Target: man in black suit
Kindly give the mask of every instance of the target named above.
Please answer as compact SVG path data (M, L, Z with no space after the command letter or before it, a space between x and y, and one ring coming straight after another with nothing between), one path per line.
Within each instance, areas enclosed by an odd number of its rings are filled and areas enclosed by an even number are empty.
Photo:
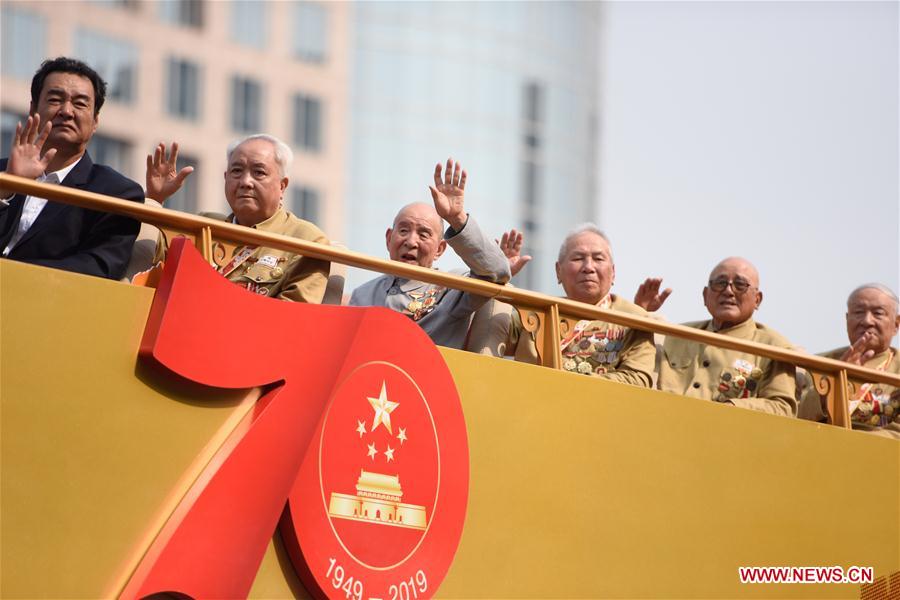
M9 158L0 160L0 168L10 174L117 197L143 203L144 195L140 186L107 166L95 165L85 150L98 125L99 112L105 100L106 84L94 70L81 61L61 57L43 62L32 80L30 114L24 126L17 124ZM115 279L121 278L128 263L140 224L132 219L14 193L10 190L0 188L0 253L6 258L81 273Z

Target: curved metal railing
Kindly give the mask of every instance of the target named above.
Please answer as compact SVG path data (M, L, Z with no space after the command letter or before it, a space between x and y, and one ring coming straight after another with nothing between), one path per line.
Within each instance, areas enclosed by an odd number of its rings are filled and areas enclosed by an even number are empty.
M370 256L361 253L263 231L217 220L62 186L46 184L0 172L0 187L89 209L124 215L158 227L191 235L207 260L212 260L214 239L236 244L253 244L296 253L306 256L457 289L509 303L518 309L527 330L534 333L542 364L555 368L561 368L559 336L561 318L597 320L747 353L793 364L807 369L812 376L815 387L827 400L828 411L833 424L849 428L848 399L854 388L850 380L882 383L900 387L900 376L848 363L657 320L600 308L575 301Z

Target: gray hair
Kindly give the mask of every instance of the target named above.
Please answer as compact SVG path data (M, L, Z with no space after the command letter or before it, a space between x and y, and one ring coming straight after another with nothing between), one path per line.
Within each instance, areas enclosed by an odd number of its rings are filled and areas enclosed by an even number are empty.
M226 152L226 159L229 164L232 154L236 148L246 142L259 139L267 141L271 143L274 149L275 161L279 168L282 177L286 176L289 172L293 161L293 153L290 147L279 139L273 136L266 134L254 134L232 141L229 145Z
M564 238L559 250L558 261L561 262L565 260L565 256L570 242L573 238L583 233L589 232L595 234L607 242L610 248L610 259L612 259L612 250L610 241L606 234L593 223L589 222L585 222L574 227Z
M883 284L874 282L861 285L854 289L849 295L847 299L848 308L850 303L850 302L855 295L865 289L874 289L880 291L891 299L894 305L894 312L900 312L900 300L897 295L887 286Z

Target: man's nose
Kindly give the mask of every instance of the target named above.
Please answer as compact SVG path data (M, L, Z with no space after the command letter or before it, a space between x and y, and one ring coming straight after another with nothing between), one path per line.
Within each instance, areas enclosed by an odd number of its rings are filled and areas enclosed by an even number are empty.
M593 260L588 259L583 262L581 271L586 272L593 272L596 270L596 266Z
M73 103L69 100L64 100L60 105L59 109L58 114L63 116L70 117L74 116L75 112Z
M873 323L875 322L875 318L872 312L870 311L866 311L863 315L861 322L868 325Z

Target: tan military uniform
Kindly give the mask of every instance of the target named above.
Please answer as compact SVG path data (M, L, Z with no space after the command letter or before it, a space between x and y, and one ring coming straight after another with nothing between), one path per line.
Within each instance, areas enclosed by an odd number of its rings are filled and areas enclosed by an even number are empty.
M326 288L330 267L330 262L311 258L290 252L262 247L238 246L231 260L218 269L227 279L255 293L284 300L311 303L321 303ZM280 207L271 217L252 227L261 231L289 236L328 245L329 241L321 230L311 223L298 218ZM226 219L223 215L203 214L212 218L221 218L233 223L233 214Z
M766 358L668 336L665 341L659 368L658 389L676 394L720 402L729 402L742 407L785 416L797 416L797 407L793 366ZM741 324L716 332L724 335L785 348L792 347L782 336L751 318ZM699 329L714 331L712 320L684 324Z
M855 392L850 398L852 411L850 416L853 429L871 431L900 439L900 389L888 384L875 383L858 385ZM822 399L809 379L802 395L800 413L801 418L817 421L824 421L827 417ZM900 375L900 359L897 348L892 348L873 357L862 366L880 371ZM850 347L843 347L821 354L825 357L840 360Z
M562 366L565 370L643 387L650 387L655 358L655 350L652 340L652 333L600 321L590 321L584 320L577 323L561 340ZM524 331L518 313L514 310L508 351L514 350L516 359L524 362L537 363L538 359L534 335ZM601 308L647 317L646 311L634 304L611 294L607 305L600 304Z

